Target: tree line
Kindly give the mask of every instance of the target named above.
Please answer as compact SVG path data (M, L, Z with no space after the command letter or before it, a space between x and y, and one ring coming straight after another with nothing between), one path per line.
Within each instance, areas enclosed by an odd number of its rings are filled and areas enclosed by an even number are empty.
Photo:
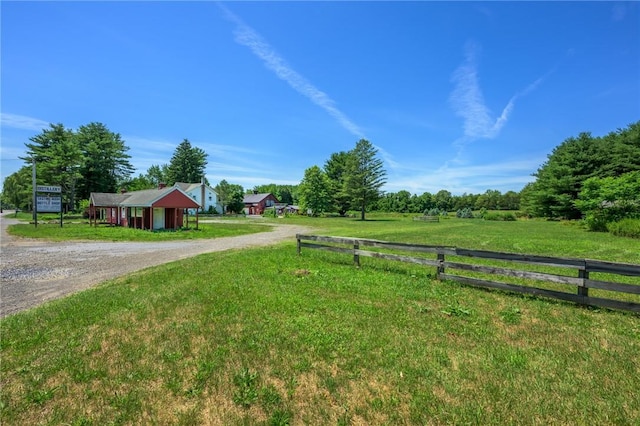
M533 175L535 179L519 192L511 191L504 193L490 189L481 194L452 195L446 188L434 193L412 194L405 190L384 193L381 189L386 182L386 171L374 145L366 139L359 140L353 149L331 154L322 167L315 165L305 170L303 180L297 185L259 184L246 191L242 186L222 180L214 187L226 212L241 212L244 206L242 200L246 192L273 193L282 203L299 205L302 211L315 215L329 213L344 215L355 210L363 220L367 211L407 213L420 213L433 209L441 211L472 210L520 210L529 216L553 219L586 219L591 229L602 230L608 223L625 218L640 218L640 121L601 137L594 137L589 133L581 133L564 141L549 154L547 160ZM28 210L31 203L31 164L35 159L39 184L55 184L63 187L63 202L68 209L78 208L91 192L116 192L124 187L130 191L157 187L161 182L171 186L176 182L200 182L204 175L208 154L185 139L178 145L168 164L152 165L146 172L132 178L133 169L127 147L119 134L112 132L103 124L93 122L71 131L60 124L52 124L26 143L25 166L5 179L2 194L2 204Z

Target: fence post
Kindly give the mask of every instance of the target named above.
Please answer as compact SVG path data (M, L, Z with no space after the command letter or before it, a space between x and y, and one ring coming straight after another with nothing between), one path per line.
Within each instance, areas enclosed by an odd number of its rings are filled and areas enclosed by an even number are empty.
M585 262L584 267L584 269L579 269L578 272L578 278L582 278L582 285L579 285L577 289L577 294L582 297L587 298L589 289L586 285L586 281L589 277L589 272L587 269L587 262Z
M297 253L299 257L301 254L301 241L299 233L297 236L296 234L297 244Z
M359 245L358 240L354 240L354 263L357 267L361 267L360 266L359 256L356 251L359 249Z
M436 277L439 281L441 277L442 276L440 275L445 273L444 261L445 263L445 254L443 253L438 252L437 255L437 259L439 264L437 268L437 273Z

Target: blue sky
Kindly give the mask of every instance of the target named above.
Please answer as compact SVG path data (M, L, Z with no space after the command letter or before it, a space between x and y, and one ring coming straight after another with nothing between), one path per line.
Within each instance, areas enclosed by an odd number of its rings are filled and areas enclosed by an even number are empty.
M153 164L168 163L177 145L186 138L209 154L206 175L213 186L223 179L249 189L262 183L298 184L309 166L323 166L332 153L352 149L361 137L376 145L388 175L385 191L407 190L416 194L446 189L455 194L481 193L488 189L520 191L557 144L586 130L598 137L640 120L640 3L633 2L41 2L1 1L1 173L2 180L23 165L24 144L52 121L74 129L91 122L101 122L124 138L137 176Z

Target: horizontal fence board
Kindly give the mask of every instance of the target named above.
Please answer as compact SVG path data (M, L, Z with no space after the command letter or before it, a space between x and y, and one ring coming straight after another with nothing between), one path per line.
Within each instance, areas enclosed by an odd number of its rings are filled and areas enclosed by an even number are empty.
M412 257L393 254L383 253L361 250L354 250L354 254L369 257L379 258L389 260L394 260L403 262L420 264L430 266L439 266L440 264L439 260L432 259L418 258Z
M353 244L355 240L354 238L340 237L326 236L304 235L297 235L297 240L307 240L316 241L329 242L347 244Z
M532 255L525 255L512 253L494 252L489 251L464 249L456 248L456 255L470 257L521 262L549 266L570 268L575 269L585 269L585 264L584 260L578 259L569 259Z
M640 265L627 264L621 263L617 263L593 260L586 259L586 267L589 272L597 272L612 273L620 275L631 276L640 276ZM640 285L640 279L638 283Z
M628 293L633 294L640 294L640 285L618 283L588 279L585 279L585 287L618 292Z
M607 308L623 310L640 313L640 304L636 303L616 300L600 298L592 297L588 296L583 303L589 305Z
M302 243L301 242L300 247L304 247L328 251L343 253L353 253L353 249L351 249L340 247L322 245L314 244Z
M448 274L441 274L441 278L459 282L472 286L498 289L502 290L535 295L540 296L545 296L579 303L583 303L585 297L580 295L550 290L537 288L497 282L479 279Z
M518 270L480 265L474 265L448 261L444 263L445 268L448 268L480 272L501 275L512 277L538 280L564 284L578 285L582 286L584 280L581 278L550 274Z
M382 241L357 239L357 241L362 246L368 246L380 248L402 250L406 251L430 253L442 253L452 255L456 254L456 248L451 248L439 246L432 246L403 243L391 243Z

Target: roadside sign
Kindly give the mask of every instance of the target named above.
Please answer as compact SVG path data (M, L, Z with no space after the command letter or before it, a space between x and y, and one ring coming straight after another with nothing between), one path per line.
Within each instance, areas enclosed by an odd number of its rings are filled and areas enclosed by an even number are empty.
M61 186L47 185L37 185L36 188L36 192L55 193L61 193Z
M37 204L37 212L62 212L61 205L62 207L61 201L61 196L36 196Z

